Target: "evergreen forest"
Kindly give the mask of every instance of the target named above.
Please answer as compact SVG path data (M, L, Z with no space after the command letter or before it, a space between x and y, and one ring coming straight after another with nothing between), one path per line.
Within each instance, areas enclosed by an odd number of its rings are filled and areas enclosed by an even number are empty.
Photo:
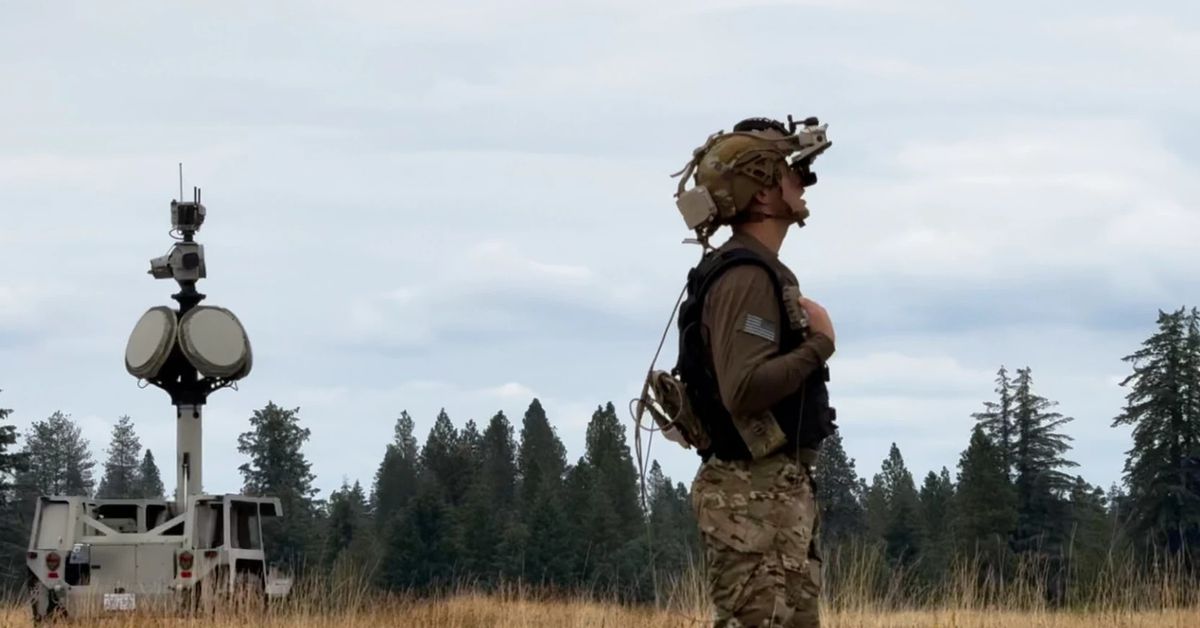
M656 461L641 464L631 445L634 426L608 402L595 407L580 458L571 460L542 404L534 398L520 418L498 413L483 422L456 422L442 410L426 434L417 434L407 411L394 418L394 432L373 477L346 482L326 497L319 496L304 448L311 435L299 409L270 401L251 415L238 441L243 493L280 497L286 516L264 532L270 560L304 577L365 578L378 589L430 592L467 586L487 589L514 582L555 591L583 591L648 601L701 565L702 555L686 480L668 478ZM889 595L929 596L952 577L999 583L1035 573L1039 596L1054 604L1068 604L1103 594L1117 569L1150 575L1168 569L1192 576L1200 548L1200 310L1159 311L1154 332L1126 356L1125 404L1109 417L1087 417L1088 424L1131 429L1121 483L1106 487L1089 484L1072 458L1071 417L1038 383L1030 366L996 367L993 394L959 424L963 445L958 458L919 478L909 471L899 442L874 469L861 471L837 434L825 442L815 473L821 516L821 549L830 588L844 585L885 589ZM25 582L24 560L33 505L40 494L169 498L154 454L141 446L131 417L120 417L103 452L95 452L71 417L56 411L19 434L0 395L0 585L14 590Z

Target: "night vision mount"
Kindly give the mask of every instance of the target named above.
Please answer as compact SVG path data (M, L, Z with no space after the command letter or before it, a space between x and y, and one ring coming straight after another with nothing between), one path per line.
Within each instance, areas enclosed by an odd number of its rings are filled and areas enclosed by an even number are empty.
M788 120L788 134L797 137L802 149L790 156L789 167L800 176L804 187L811 187L817 183L817 175L812 170L812 162L832 144L827 137L827 124L820 124L818 117L809 117L801 122L795 122L790 114Z

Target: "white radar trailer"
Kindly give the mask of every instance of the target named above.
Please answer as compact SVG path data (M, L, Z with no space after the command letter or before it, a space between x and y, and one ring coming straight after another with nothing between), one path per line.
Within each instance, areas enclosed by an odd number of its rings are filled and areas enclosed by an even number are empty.
M181 290L171 296L181 307L156 306L147 311L133 329L126 348L125 365L129 373L166 391L176 409L175 499L106 499L83 496L40 496L35 507L27 558L32 613L35 623L52 618L109 615L141 610L175 612L195 610L203 603L224 598L266 602L288 595L292 581L268 566L264 549L263 522L283 515L279 498L226 494L205 494L202 487L202 408L209 394L243 379L251 370L252 351L241 322L227 309L199 304L206 296L196 291L196 282L207 275L203 246L193 239L206 217L197 188L192 202L171 201L172 236L176 241L168 254L151 260L149 273L156 279L175 279Z

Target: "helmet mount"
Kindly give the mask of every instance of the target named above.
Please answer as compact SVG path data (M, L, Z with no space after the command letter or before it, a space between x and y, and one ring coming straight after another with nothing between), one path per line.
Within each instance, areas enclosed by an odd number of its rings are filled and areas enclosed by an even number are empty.
M671 175L681 177L676 192L676 205L687 227L696 233L696 241L706 248L708 240L721 225L737 223L757 191L778 185L781 165L798 174L803 187L816 185L817 177L812 168L813 161L831 145L826 132L828 126L811 116L798 122L789 114L786 125L778 120L762 117L748 118L736 123L731 132L719 131L710 135L703 145L693 150L691 160L679 171ZM689 178L693 179L694 187L685 190Z

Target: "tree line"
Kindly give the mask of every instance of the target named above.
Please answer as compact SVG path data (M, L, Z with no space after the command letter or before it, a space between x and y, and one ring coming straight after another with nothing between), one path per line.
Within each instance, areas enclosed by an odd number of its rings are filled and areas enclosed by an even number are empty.
M372 479L344 483L326 498L319 498L303 447L311 432L301 425L299 409L270 403L254 412L238 441L245 494L279 496L285 516L266 531L268 558L301 574L365 577L382 589L428 591L465 584L485 588L516 580L554 589L617 593L645 600L702 560L688 488L667 478L656 461L645 477L645 499L623 425L611 403L596 408L588 424L583 455L572 463L541 403L534 398L516 426L500 411L482 426L470 419L457 428L443 409L421 443L406 411L395 420L393 436ZM839 436L827 439L816 468L823 551L834 588L839 578L838 552L847 548L873 548L881 558L875 566L879 587L894 587L898 572L905 592L915 595L935 588L965 563L980 579L1012 579L1028 564L1038 565L1045 598L1062 603L1097 586L1118 553L1142 565L1170 559L1192 571L1200 538L1200 310L1159 312L1156 332L1124 360L1131 365L1125 405L1109 425L1133 427L1122 480L1105 490L1072 473L1071 441L1063 428L1074 419L1057 411L1057 404L1036 388L1031 368L997 369L994 396L968 418L967 442L954 465L927 474L918 485L896 443L869 481L859 475ZM70 417L58 413L31 426L19 451L14 427L5 423L11 411L0 409L0 549L0 577L13 584L22 578L29 503L40 493L162 497L163 489L151 452L142 453L128 416L116 423L100 483L94 487L94 462Z
M656 461L647 472L645 503L623 424L611 403L596 408L587 427L584 455L573 463L538 399L533 399L517 428L499 411L482 428L471 419L458 429L443 409L423 442L419 445L411 416L403 411L395 422L393 437L368 488L347 482L322 500L303 449L311 431L301 425L299 408L286 408L271 402L251 415L248 430L238 436L238 450L248 458L239 468L245 494L280 497L284 517L263 524L268 560L304 577L317 575L367 579L385 589L427 592L469 584L485 588L516 580L551 589L602 592L646 600L656 593L656 579L682 573L695 556L696 530L686 487L667 478ZM12 424L0 429L0 476L15 480L0 486L0 516L5 517L1 579L11 587L24 583L24 557L34 501L43 494L163 498L163 486L149 449L143 454L128 416L115 425L101 482L94 482L95 463L76 423L58 412L29 428L24 449L13 453L16 437Z
M1122 483L1102 489L1069 472L1078 465L1070 457L1072 439L1062 428L1075 419L1055 411L1057 403L1038 393L1029 366L1012 373L1002 365L996 374L994 395L974 414L968 443L957 460L954 474L946 467L927 473L918 486L895 442L870 483L856 474L854 460L847 457L839 436L831 438L820 457L817 474L827 549L869 545L880 549L879 586L894 586L899 579L911 594L914 589L936 590L955 569L969 563L971 570L992 581L1012 581L1032 568L1039 575L1044 599L1054 604L1084 599L1112 581L1114 570L1170 564L1182 574L1193 574L1200 551L1200 311L1195 308L1159 313L1156 332L1135 352L1124 357L1132 371L1119 385L1128 389L1125 407L1110 420L1110 427L1132 426L1132 442L1124 463Z

